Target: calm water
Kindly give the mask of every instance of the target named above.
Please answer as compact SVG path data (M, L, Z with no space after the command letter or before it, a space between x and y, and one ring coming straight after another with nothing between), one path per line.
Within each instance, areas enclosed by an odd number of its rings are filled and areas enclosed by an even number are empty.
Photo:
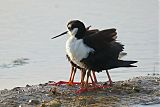
M127 69L128 68L115 69L110 71L113 81L124 80L135 76L146 75L149 73L158 73L160 68L159 69L158 59L160 59L160 56L158 56L158 1L156 0L111 0L87 0L89 1L83 0L80 1L72 0L69 1L65 0L6 0L1 0L0 3L0 89L8 88L12 88L16 86L24 86L27 84L35 84L47 82L49 80L53 80L57 81L62 80L68 80L69 76L70 64L66 61L65 54L65 41L67 40L67 36L62 37L51 41L51 37L56 35L66 30L66 24L69 20L74 19L78 19L85 22L86 26L92 25L92 28L97 28L102 29L114 27L117 28L118 36L118 40L122 42L125 46L125 51L129 54L123 59L134 60L138 60L137 68L133 68ZM97 74L99 81L103 81L107 79L104 71L101 73ZM76 79L78 82L79 78L79 72L77 72Z

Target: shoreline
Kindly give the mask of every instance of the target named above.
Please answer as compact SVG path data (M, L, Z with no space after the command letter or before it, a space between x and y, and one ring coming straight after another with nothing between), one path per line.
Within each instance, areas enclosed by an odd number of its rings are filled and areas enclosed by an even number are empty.
M66 85L55 86L49 85L50 81L47 83L36 85L26 85L26 87L16 87L12 89L8 89L0 90L0 107L62 107L66 107L66 106L70 107L75 106L73 107L88 106L93 106L98 107L96 106L109 107L119 107L123 106L128 107L135 105L151 105L160 104L160 79L159 75L155 76L153 75L149 75L147 76L143 76L135 77L131 79L123 81L116 81L111 88L99 89L95 91L91 91L80 94L76 94L75 91L79 89L79 85L71 86L73 87Z

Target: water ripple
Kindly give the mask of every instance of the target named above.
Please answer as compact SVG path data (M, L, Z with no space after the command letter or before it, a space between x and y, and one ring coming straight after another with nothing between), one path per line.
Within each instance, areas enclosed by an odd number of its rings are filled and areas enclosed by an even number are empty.
M6 63L0 64L0 68L11 68L15 67L22 66L29 63L28 61L30 60L27 58L18 58L8 63Z

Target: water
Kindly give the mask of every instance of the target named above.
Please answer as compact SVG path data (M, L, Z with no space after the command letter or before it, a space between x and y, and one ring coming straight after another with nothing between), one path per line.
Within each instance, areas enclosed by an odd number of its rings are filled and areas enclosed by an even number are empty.
M97 28L102 29L116 27L118 34L118 40L122 42L125 46L125 51L129 54L123 59L134 60L138 60L137 68L129 68L131 69L123 68L115 69L110 71L113 81L124 80L135 76L146 75L149 73L158 73L160 69L158 59L160 59L158 48L158 0L122 0L124 1L116 0L87 0L89 1L83 0L79 1L71 0L70 1L64 0L7 0L2 1L2 0L0 2L0 89L8 88L12 88L16 86L24 86L27 84L35 84L47 82L49 80L59 81L60 80L68 80L69 76L70 65L67 61L65 57L65 41L67 40L67 36L62 37L51 41L51 37L52 37L66 30L66 24L69 20L74 19L78 19L85 22L86 26L92 25L92 28ZM101 73L97 74L99 82L106 80L106 76L105 71ZM79 81L79 72L77 72L75 80Z

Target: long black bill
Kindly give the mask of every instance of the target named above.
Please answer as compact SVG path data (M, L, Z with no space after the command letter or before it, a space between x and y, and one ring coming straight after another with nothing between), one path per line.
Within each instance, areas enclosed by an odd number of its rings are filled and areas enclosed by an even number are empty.
M51 38L52 39L54 39L61 36L65 34L67 34L68 31L66 31L56 36Z
M68 31L66 31L58 35L51 38L52 39L54 39L63 35L68 33ZM88 29L92 26L89 26L85 29L88 30L90 30Z

